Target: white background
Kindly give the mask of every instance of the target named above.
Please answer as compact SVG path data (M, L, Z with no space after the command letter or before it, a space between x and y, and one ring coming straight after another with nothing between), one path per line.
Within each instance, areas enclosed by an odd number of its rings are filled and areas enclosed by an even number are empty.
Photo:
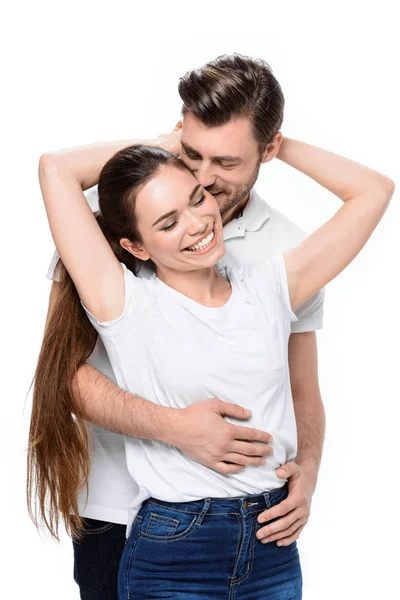
M1 387L1 554L1 596L5 598L75 599L79 595L72 577L72 546L65 534L60 545L39 536L27 515L24 498L26 449L30 402L28 392L41 342L50 284L44 277L53 249L37 179L38 158L44 151L105 139L154 136L173 127L179 116L178 78L187 71L223 53L240 52L269 61L287 97L283 134L344 154L386 174L399 183L399 47L394 2L230 2L128 2L18 2L3 12L0 38L2 66L1 153L2 366ZM398 589L399 488L398 447L399 231L398 191L386 215L364 251L345 272L327 288L324 330L319 335L320 379L327 418L325 450L311 518L299 541L303 570L305 600L394 598ZM263 168L257 187L262 196L310 232L333 214L340 203L313 181L274 160Z

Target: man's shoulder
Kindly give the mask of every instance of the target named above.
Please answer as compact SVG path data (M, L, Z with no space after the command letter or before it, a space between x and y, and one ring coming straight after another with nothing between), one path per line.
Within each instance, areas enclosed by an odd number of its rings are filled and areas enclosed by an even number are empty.
M294 245L304 240L309 234L297 224L291 220L288 216L283 213L270 203L264 201L268 209L269 217L262 227L261 230L265 229L265 232L284 235L285 237L290 238L291 243Z
M86 199L93 213L100 209L99 208L98 201L98 189L97 185L85 191L85 193Z

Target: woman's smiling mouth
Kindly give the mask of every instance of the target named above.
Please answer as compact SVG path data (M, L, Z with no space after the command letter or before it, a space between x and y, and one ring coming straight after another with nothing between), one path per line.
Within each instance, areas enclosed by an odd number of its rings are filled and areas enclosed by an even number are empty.
M183 250L187 251L193 254L200 254L202 255L208 252L212 248L216 245L217 239L215 232L214 226L211 232L196 244L188 247Z

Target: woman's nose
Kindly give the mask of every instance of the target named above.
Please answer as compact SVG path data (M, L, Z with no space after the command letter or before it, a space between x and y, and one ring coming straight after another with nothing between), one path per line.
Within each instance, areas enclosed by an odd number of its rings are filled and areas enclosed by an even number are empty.
M189 235L193 236L197 236L201 235L206 232L208 226L206 220L192 213L188 218L187 227L187 231Z

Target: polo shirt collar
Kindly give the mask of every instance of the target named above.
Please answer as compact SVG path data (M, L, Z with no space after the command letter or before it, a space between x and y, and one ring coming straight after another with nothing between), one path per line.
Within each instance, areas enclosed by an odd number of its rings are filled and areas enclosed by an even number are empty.
M224 226L223 230L224 234L224 240L245 236L246 231L254 232L259 230L262 226L270 217L269 207L265 202L253 188L250 193L250 198L243 211L242 214L235 218Z

